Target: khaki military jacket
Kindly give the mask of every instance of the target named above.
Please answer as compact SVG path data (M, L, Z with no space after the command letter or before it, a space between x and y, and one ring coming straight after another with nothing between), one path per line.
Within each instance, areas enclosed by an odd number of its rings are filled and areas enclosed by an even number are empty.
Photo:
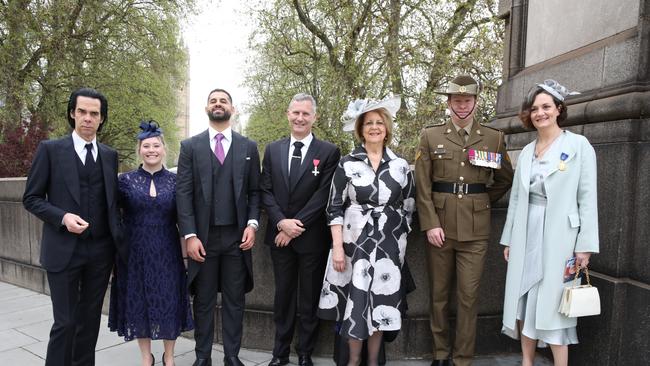
M422 132L415 162L416 199L421 231L442 227L447 238L462 241L487 240L490 233L491 204L503 196L511 187L513 176L513 169L507 154L503 132L476 122L474 122L467 142L460 136L451 121L425 128ZM448 183L487 184L487 193L465 194L440 193L431 191L433 182ZM473 165L469 161L468 152L471 149L482 151L495 152L502 154L500 169L496 169Z

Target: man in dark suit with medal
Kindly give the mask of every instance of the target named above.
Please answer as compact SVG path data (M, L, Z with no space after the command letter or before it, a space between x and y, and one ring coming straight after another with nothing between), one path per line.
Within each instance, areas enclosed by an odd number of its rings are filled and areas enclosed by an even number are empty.
M260 173L259 156L256 143L231 130L230 118L234 112L231 95L223 89L216 89L209 93L205 110L209 120L209 127L206 131L181 142L177 181L177 204L180 233L185 237L190 260L188 264L188 282L193 296L193 306L195 323L196 359L194 366L211 366L211 354L214 337L214 315L218 292L222 292L222 325L224 357L224 364L228 366L243 366L238 357L241 344L245 296L253 287L251 248L254 244L259 217L259 181Z
M455 366L467 366L471 364L474 352L477 312L477 297L490 231L491 205L509 190L512 182L513 170L507 155L503 133L474 120L474 116L478 102L479 85L472 77L463 75L455 78L450 82L446 90L438 93L447 96L447 102L451 115L451 120L425 128L422 133L415 166L417 208L421 229L426 232L428 247L428 260L431 302L431 328L433 336L433 366L449 365L451 357ZM451 285L455 275L457 282L457 308L456 335L452 352L449 340L449 300Z
M317 139L312 133L312 126L316 119L316 103L313 97L307 94L297 94L291 100L287 112L291 136L269 144L265 150L261 185L263 205L268 215L268 222L265 242L270 246L275 278L274 319L276 329L273 357L268 366L281 366L289 363L290 346L298 313L298 342L296 349L300 366L313 366L311 356L317 337L318 320L316 314L331 237L325 214L332 177L340 157L340 150L331 143Z
M100 323L103 300L114 261L117 246L121 259L127 261L128 249L122 244L117 203L117 186L118 156L116 151L97 141L97 133L107 121L108 105L106 97L97 91L89 88L81 88L71 94L67 110L67 118L73 130L70 136L41 142L34 157L27 181L23 201L24 207L43 221L40 262L46 271L51 295L54 323L50 331L45 366L94 365L95 349Z

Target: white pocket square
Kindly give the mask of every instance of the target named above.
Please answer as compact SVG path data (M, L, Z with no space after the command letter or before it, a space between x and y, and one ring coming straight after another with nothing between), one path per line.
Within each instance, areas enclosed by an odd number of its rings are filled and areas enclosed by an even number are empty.
M250 157L246 157L246 160L250 160L251 158Z

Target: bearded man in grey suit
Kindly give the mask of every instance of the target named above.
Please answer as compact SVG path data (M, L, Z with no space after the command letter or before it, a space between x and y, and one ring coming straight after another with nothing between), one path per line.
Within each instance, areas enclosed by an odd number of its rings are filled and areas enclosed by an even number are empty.
M232 130L230 119L234 112L231 95L223 89L215 89L209 93L205 110L209 120L208 130L181 142L177 181L177 207L180 232L186 239L188 257L188 283L193 296L193 306L195 322L196 359L194 366L211 366L211 353L214 336L214 314L218 292L222 292L222 323L224 362L225 366L244 366L238 357L241 344L245 294L253 288L251 249L254 245L259 216L259 185L260 169L259 156L256 143Z

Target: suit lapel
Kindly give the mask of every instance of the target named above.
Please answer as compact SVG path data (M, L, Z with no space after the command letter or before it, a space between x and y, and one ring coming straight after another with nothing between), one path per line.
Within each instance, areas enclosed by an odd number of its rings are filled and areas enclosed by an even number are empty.
M299 174L297 182L299 182L307 170L313 166L313 159L318 158L318 154L320 150L321 145L319 141L314 137L302 162L300 166ZM294 188L296 187L291 187Z
M235 194L236 200L238 200L242 192L246 164L245 164L247 145L243 137L232 130L232 140L229 153L233 153L231 162L233 171L233 179L235 190Z
M114 202L114 196L116 176L117 172L114 170L114 166L111 155L108 150L103 144L97 143L98 151L98 158L101 157L100 161L101 161L106 194L107 202L110 208Z
M72 197L79 206L80 203L80 189L79 174L77 165L77 161L79 158L74 148L72 137L71 135L63 141L63 152L61 162L61 167L64 174L64 179Z
M471 146L476 144L483 140L483 133L480 128L480 124L474 120L473 124L469 138L466 146ZM484 150L481 148L477 150ZM490 149L488 148L489 149L484 149L486 150Z
M213 153L210 147L209 136L208 130L205 130L204 132L196 136L196 145L195 147L198 165L198 170L205 201L208 204L212 201L212 166L211 161Z
M279 144L280 148L280 152L278 156L279 156L281 165L281 171L284 182L288 192L290 187L289 178L288 163L289 155L288 157L289 151L289 146L290 140L288 137Z

